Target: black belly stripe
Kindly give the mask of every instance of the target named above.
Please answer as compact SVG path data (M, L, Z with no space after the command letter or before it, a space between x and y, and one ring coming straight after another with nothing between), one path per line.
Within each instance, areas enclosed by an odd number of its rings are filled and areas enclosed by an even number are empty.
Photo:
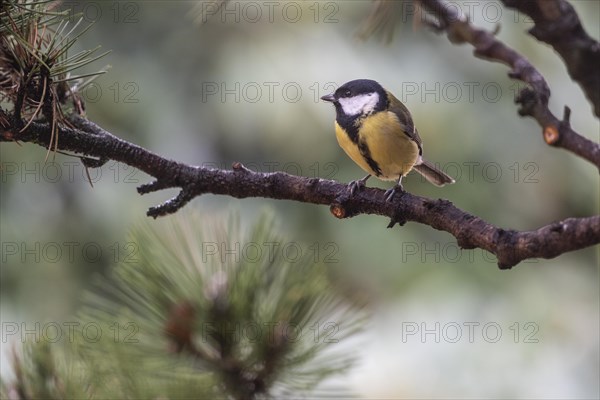
M358 137L358 133L360 126L360 121L357 125L358 118L356 116L352 116L340 115L338 112L337 118L337 122L340 127L342 127L350 139L353 143L358 144L359 139Z
M361 154L369 166L375 173L376 176L381 176L381 170L377 162L371 157L369 148L363 140L358 143L358 147Z
M382 172L377 162L371 157L369 148L364 141L360 141L358 132L362 124L362 119L357 116L347 116L340 112L338 112L336 120L338 124L345 132L352 142L357 145L361 154L369 166L375 173L376 176L381 176Z

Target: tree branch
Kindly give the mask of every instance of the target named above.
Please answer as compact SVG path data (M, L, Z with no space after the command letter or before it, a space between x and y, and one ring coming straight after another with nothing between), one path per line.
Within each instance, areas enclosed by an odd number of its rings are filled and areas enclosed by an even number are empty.
M61 113L56 119L55 112L43 112L38 121L34 122L37 112L30 104L27 118L21 114L21 101L27 89L24 85L13 85L9 79L9 96L16 108L9 115L0 106L0 142L15 141L36 143L44 147L73 152L82 156L82 161L87 167L97 168L109 160L119 161L147 173L156 180L140 186L137 192L144 194L168 188L179 188L180 192L176 197L148 210L147 214L155 218L176 212L195 197L208 193L233 196L237 198L256 197L291 200L314 204L328 204L333 215L341 219L363 214L373 214L390 217L389 227L411 221L418 222L449 233L456 238L459 246L464 249L482 248L497 256L499 268L509 268L528 258L552 258L563 253L594 245L600 242L600 216L567 219L544 226L534 231L505 230L457 208L447 200L436 200L405 193L391 202L386 201L382 189L367 188L354 195L350 195L346 185L328 180L295 176L280 172L270 173L255 173L236 162L231 170L201 168L166 159L143 148L120 139L93 123L73 114L68 121ZM562 121L555 117L548 109L550 90L542 75L522 56L499 41L489 32L474 27L454 8L448 7L439 0L419 0L439 21L428 21L437 30L446 31L450 40L455 43L469 42L475 49L475 56L506 64L511 68L509 75L526 83L530 86L520 91L517 102L521 104L519 114L533 116L543 128L543 137L548 144L566 149L593 163L600 169L600 147L571 129L569 121L570 111L566 106ZM538 2L538 6L546 19L558 18L545 6ZM588 35L578 30L576 23L573 35L581 39ZM45 102L57 107L57 96L53 96ZM570 53L564 56L567 63L574 63L574 56ZM32 46L21 45L20 49L26 54ZM551 0L552 4L562 6L560 0ZM538 22L543 25L546 20L539 18ZM61 137L56 143L56 134Z
M535 25L528 32L537 39L552 46L564 61L570 76L579 84L593 106L595 115L600 118L600 75L598 71L600 64L600 44L586 33L573 7L565 0L542 0L532 1L510 0L502 0L507 7L513 8L527 15L533 19Z
M147 214L155 218L175 212L196 196L208 193L233 196L237 198L260 197L330 205L331 213L338 218L347 218L362 214L373 214L389 217L391 221L389 227L409 221L418 222L449 233L456 238L459 246L464 249L482 248L497 256L499 268L510 268L523 260L531 258L553 258L563 253L600 243L600 216L581 218L571 218L547 225L537 230L521 232L499 228L479 218L459 209L447 200L435 200L407 193L395 197L393 202L387 202L382 189L366 188L351 196L346 185L329 180L294 176L282 172L268 173L258 173L248 170L239 163L235 163L231 171L191 166L163 158L143 148L120 139L91 122L74 115L70 121L74 128L60 126L58 149L96 158L96 162L91 163L95 168L110 160L119 161L143 171L157 179L153 182L137 187L140 194L176 187L181 189L179 195L159 206L150 208ZM32 123L22 132L15 136L15 122L5 114L10 126L3 125L0 134L0 142L13 141L29 142L49 147L53 128L47 123Z
M565 111L565 118L561 121L549 110L548 105L550 94L550 89L544 78L534 66L523 56L500 41L490 32L475 27L454 7L449 7L443 2L439 0L419 0L428 11L439 20L434 27L436 31L446 31L450 41L454 43L469 43L475 48L474 53L476 57L505 64L512 68L508 75L514 79L518 79L530 85L521 90L516 100L521 106L518 112L522 116L530 116L537 120L542 129L543 137L547 144L565 149L587 160L593 164L600 170L600 145L575 132L570 126L569 118L570 112ZM591 75L598 75L595 69L599 63L591 63L588 67L594 69ZM520 3L527 4L532 2L527 1Z

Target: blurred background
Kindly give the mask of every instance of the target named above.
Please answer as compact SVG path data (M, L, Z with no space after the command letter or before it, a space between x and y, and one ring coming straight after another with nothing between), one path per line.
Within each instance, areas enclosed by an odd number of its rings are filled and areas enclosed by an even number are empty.
M372 1L231 2L219 11L211 2L173 1L127 2L70 1L64 5L95 24L74 46L79 50L100 46L113 52L87 69L90 73L110 63L109 71L82 90L89 118L114 134L164 156L186 163L229 169L234 160L261 172L280 170L299 175L349 182L364 174L338 147L333 131L334 109L318 99L350 79L374 78L407 105L423 139L426 157L456 178L456 184L438 189L412 173L403 184L412 193L451 200L456 206L504 228L530 231L553 221L599 213L599 177L595 167L572 154L545 146L536 121L518 117L513 99L521 84L507 78L507 67L473 58L471 46L456 46L415 22L412 2L401 3L404 13L396 25L391 43L373 36L364 40L357 37L373 7ZM337 221L326 207L265 199L236 199L205 194L187 206L208 214L226 213L233 208L249 219L266 207L274 209L284 230L349 286L349 295L367 297L373 312L361 347L352 347L359 360L349 374L338 378L362 398L597 398L599 394L599 313L598 246L567 254L552 260L529 260L508 271L499 271L493 256L481 250L461 251L452 236L415 223L387 230L387 220L372 215ZM54 163L44 163L45 149L32 145L3 144L0 150L2 169L0 192L2 259L2 324L70 320L89 281L129 255L126 235L130 226L144 218L147 209L178 193L174 189L140 197L135 188L149 179L144 173L113 162L91 172L92 188L78 159L57 154ZM597 142L599 125L579 87L571 81L562 62L552 49L526 34L530 20L494 1L462 4L476 25L492 30L500 25L499 38L526 56L545 76L553 93L550 107L559 116L565 104L572 108L572 128ZM600 2L573 1L587 32L598 41ZM10 342L2 338L2 376L11 376L6 356ZM370 180L368 184L386 188L390 185Z

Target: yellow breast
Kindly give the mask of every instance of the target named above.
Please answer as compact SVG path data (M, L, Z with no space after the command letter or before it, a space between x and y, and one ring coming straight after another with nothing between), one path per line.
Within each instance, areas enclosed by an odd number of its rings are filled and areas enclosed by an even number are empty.
M377 164L380 170L380 175L371 167L359 149L358 145L352 141L341 127L336 122L335 127L338 143L350 158L366 172L383 180L394 180L409 173L418 158L419 152L418 145L401 131L398 119L393 112L381 112L372 115L363 120L358 132L359 140L364 142L369 150L370 156Z

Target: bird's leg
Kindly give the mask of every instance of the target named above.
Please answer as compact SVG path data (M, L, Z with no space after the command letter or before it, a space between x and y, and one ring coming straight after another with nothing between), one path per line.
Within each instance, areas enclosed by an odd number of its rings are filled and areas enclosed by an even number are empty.
M391 202L396 192L398 191L401 193L405 192L401 183L403 177L401 174L396 184L394 187L386 191L385 194L386 202Z
M364 177L364 178L350 182L348 186L349 189L351 194L353 194L358 190L360 190L365 187L366 181L372 176L369 174Z

